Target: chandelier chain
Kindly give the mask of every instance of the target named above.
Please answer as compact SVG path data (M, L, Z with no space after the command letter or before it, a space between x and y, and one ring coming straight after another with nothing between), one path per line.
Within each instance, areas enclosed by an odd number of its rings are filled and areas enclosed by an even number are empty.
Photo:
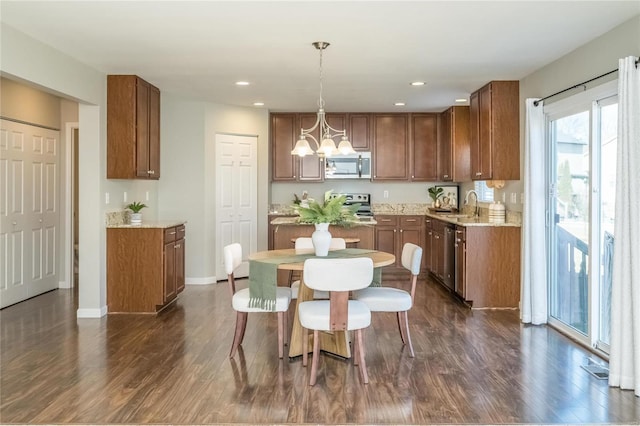
M319 97L318 104L319 108L324 109L324 107L325 103L322 95L323 93L323 59L322 61L324 47L320 47L319 50Z

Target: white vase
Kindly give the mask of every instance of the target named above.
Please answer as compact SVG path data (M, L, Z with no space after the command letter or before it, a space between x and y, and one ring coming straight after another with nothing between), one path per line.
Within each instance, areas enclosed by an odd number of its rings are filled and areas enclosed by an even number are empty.
M131 216L131 225L141 225L142 221L142 214L140 213L131 213L130 218Z
M316 230L312 233L312 241L315 251L315 255L322 257L327 256L331 242L332 237L329 231L328 232L329 223L322 223L314 225Z

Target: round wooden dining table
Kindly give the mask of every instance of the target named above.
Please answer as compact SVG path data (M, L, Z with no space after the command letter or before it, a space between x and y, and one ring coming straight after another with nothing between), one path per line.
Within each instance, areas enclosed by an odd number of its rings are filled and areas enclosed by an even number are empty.
M294 357L302 355L303 329L300 323L298 315L298 308L299 304L305 301L313 300L313 295L314 291L304 285L304 277L302 274L304 262L297 262L293 263L280 263L277 268L281 270L301 271L301 278L296 307L289 345L289 357ZM321 333L320 338L321 350L346 358L350 358L351 354L347 332L342 331ZM313 249L281 249L256 252L249 255L249 260L258 261L268 259L287 258L301 254L309 254L313 253ZM374 250L362 250L358 255L354 256L352 250L348 249L344 251L351 253L347 257L368 257L372 259L374 268L384 267L395 263L395 255L385 252ZM306 336L309 340L309 351L312 351L313 345L313 334Z

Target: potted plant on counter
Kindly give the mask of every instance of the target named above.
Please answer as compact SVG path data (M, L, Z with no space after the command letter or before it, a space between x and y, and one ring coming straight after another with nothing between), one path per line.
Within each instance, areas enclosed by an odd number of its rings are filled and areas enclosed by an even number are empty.
M126 208L130 210L132 212L130 216L131 218L131 225L141 225L142 221L142 215L140 212L143 208L147 207L144 203L138 202L137 201L127 205Z
M314 224L316 229L312 235L312 241L314 245L315 252L317 256L326 256L328 251L331 240L331 235L328 230L329 224L344 226L348 226L357 221L356 212L360 206L359 204L345 206L346 196L343 195L332 197L332 191L327 191L324 195L324 199L322 203L313 200L309 202L308 207L298 206L299 218L299 223L308 224Z
M440 206L440 201L439 199L445 190L441 187L434 186L429 188L428 189L429 196L433 199L432 206L434 208L439 208Z

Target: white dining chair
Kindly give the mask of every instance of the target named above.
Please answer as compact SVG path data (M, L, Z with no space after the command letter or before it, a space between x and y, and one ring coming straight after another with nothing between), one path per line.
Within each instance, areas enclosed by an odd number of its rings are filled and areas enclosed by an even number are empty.
M238 347L242 343L246 328L248 313L253 312L273 312L260 308L249 307L250 295L249 289L247 288L236 291L234 272L242 262L242 246L238 243L234 243L224 247L224 260L225 268L228 278L229 289L232 297L232 306L236 313L236 323L234 337L229 357L233 358ZM291 289L287 287L276 287L276 300L275 309L278 319L278 350L279 358L283 359L284 353L284 344L286 343L288 334L287 327L287 313L291 299Z
M312 238L308 237L298 237L295 241L295 249L313 249ZM344 238L332 238L330 243L329 250L337 250L346 249L346 242ZM300 280L296 280L291 283L292 297L293 300L297 299L299 291L300 284ZM314 293L314 299L328 299L330 295L326 292L317 290Z
M366 304L371 312L396 312L398 325L402 341L404 345L408 345L411 357L415 356L411 340L408 319L408 312L411 308L415 299L415 295L417 279L420 272L422 253L422 248L412 243L405 243L402 250L401 261L403 267L411 272L411 288L410 292L401 289L389 287L369 287L353 292L353 298Z
M308 358L308 347L309 341L308 330L313 330L313 355L310 382L312 386L316 383L320 346L320 339L319 332L355 331L355 339L353 339L353 354L354 364L359 366L364 384L369 382L365 361L365 354L362 330L368 327L371 322L371 312L363 302L355 300L349 300L349 292L370 286L373 276L373 261L369 258L348 258L326 259L315 258L304 261L303 276L306 284L309 288L330 292L330 300L316 300L301 302L298 306L299 319L303 329L303 366L307 366Z

